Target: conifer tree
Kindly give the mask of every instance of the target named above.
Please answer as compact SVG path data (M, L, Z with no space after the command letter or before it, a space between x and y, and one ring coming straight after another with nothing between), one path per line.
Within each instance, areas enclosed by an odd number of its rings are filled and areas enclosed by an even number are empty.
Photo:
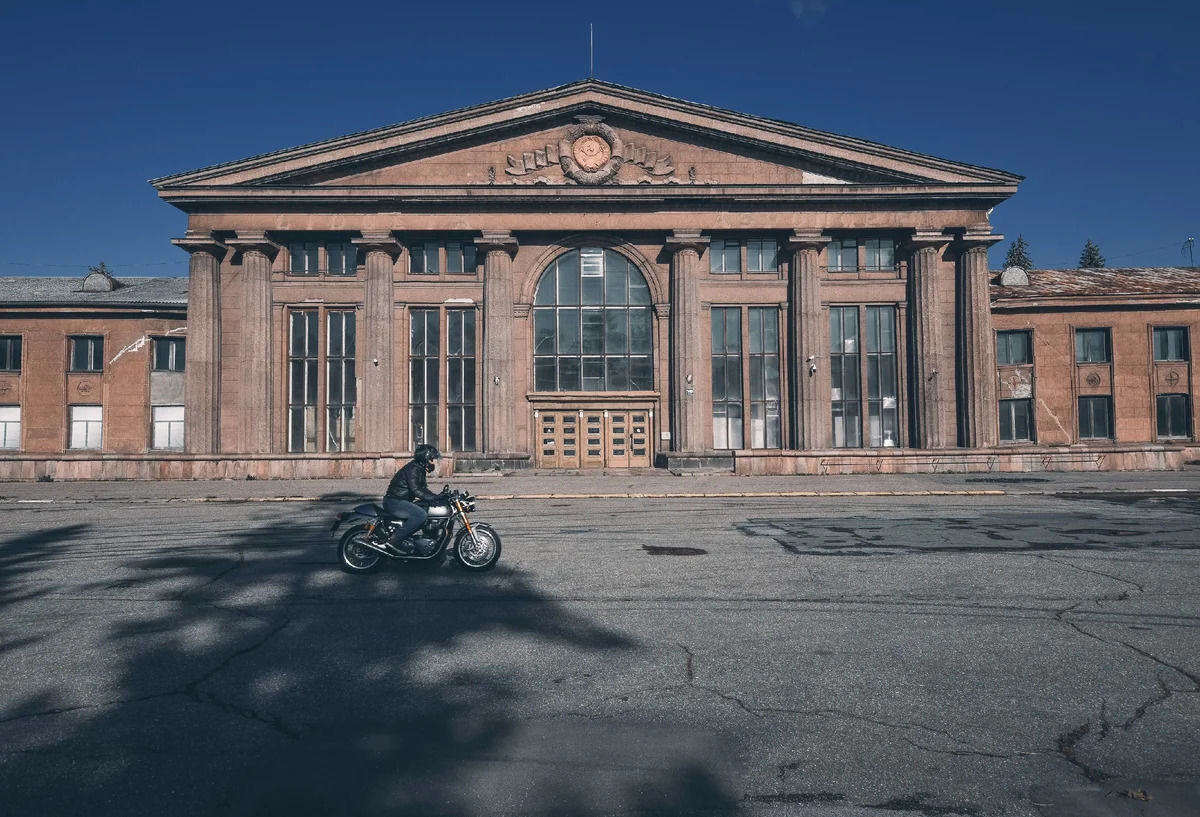
M1030 257L1028 244L1023 237L1023 235L1019 235L1017 239L1009 247L1005 257L1005 267L1015 266L1025 270L1029 270L1033 268L1033 263Z
M1105 259L1101 253L1098 246L1088 238L1082 250L1079 262L1079 268L1096 269L1105 268Z

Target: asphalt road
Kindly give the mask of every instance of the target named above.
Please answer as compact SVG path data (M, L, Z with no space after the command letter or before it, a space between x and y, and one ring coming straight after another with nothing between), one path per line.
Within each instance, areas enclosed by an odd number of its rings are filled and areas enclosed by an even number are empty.
M1200 813L1200 499L1184 496L1091 498L981 497L593 500L482 503L477 515L505 537L501 565L490 574L392 567L362 578L340 573L326 529L338 506L327 503L123 503L5 506L0 521L0 815L218 814L623 815L1049 815Z

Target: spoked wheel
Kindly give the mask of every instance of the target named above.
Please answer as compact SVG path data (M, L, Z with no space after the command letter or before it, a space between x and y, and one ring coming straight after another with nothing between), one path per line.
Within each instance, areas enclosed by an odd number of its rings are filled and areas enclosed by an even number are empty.
M358 527L347 531L342 537L338 545L339 563L344 571L354 574L360 574L367 573L375 569L383 558L382 554L363 543L368 534L366 527Z
M499 535L489 525L476 523L473 527L474 537L465 528L456 536L455 551L458 560L462 567L469 570L482 572L494 567L501 555L501 543Z

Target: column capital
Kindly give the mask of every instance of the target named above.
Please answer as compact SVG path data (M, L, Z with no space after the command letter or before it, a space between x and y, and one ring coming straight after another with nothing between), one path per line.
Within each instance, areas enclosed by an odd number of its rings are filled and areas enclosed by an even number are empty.
M969 226L963 231L958 240L959 245L968 250L988 247L1003 240L1004 236L999 234L993 234L990 225L982 224Z
M350 242L365 254L373 251L383 252L395 259L401 254L403 247L390 231L362 231L361 238L352 238Z
M793 251L805 249L819 250L831 241L831 237L824 235L819 231L796 229L786 240L786 246Z
M519 243L509 230L484 230L481 237L474 239L474 243L478 249L486 253L497 252L505 252L511 256L515 255L519 247Z
M175 238L171 240L172 243L191 254L198 252L206 252L218 258L222 257L228 249L226 244L216 239L212 232L188 230L183 238Z
M280 245L269 238L265 230L238 230L234 239L229 239L226 243L239 254L250 252L259 252L268 258L273 259L280 249Z
M907 242L907 246L914 251L927 249L936 250L942 249L952 241L953 237L936 230L928 230L916 229Z
M695 250L699 256L709 245L711 240L708 236L703 236L699 230L688 230L676 229L665 240L665 247L668 252L675 253L688 249Z

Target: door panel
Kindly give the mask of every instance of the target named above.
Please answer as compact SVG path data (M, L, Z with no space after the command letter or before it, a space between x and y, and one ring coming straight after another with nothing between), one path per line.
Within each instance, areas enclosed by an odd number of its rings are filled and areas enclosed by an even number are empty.
M573 410L540 410L537 425L539 433L536 460L538 468L600 468L649 467L652 460L651 431L651 416L649 410L573 409Z

